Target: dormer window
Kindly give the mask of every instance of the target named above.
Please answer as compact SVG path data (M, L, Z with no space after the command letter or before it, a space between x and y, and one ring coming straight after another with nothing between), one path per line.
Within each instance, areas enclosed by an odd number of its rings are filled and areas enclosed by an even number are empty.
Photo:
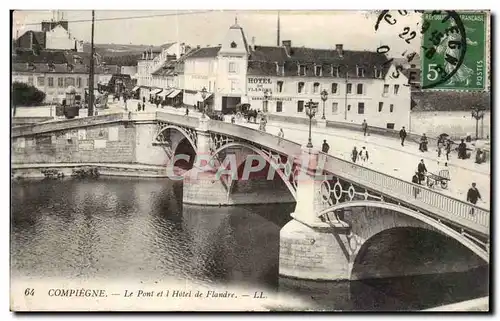
M339 77L339 67L337 66L333 66L332 64L331 69L331 76L334 77Z
M28 70L33 71L35 71L36 67L33 63L29 62L28 64L27 62L27 66Z
M301 76L305 76L306 74L306 66L304 65L298 65L298 75Z
M319 77L322 76L322 66L315 66L315 76Z
M49 63L48 66L50 72L54 72L55 70L55 65L53 63Z
M69 72L73 72L74 68L73 69L73 65L69 64L68 63L67 68Z
M276 70L277 76L284 76L284 64L280 64L276 62Z
M365 77L365 69L362 67L357 66L357 77Z
M375 74L375 78L382 78L382 69L375 67L374 70Z

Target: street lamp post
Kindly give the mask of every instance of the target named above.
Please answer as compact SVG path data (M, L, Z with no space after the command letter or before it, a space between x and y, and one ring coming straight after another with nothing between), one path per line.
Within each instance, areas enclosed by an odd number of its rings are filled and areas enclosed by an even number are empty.
M264 99L263 104L264 104L263 108L263 112L266 113L268 112L268 101L271 95L271 93L269 89L266 89L264 92Z
M328 98L328 93L324 88L323 91L321 93L321 98L323 102L323 112L322 119L324 120L326 119L325 114L325 105L326 101Z
M305 105L306 110L306 114L309 118L309 133L308 142L306 147L309 148L313 148L311 137L312 118L314 118L316 114L317 110L317 103L313 102L311 98L310 101L306 103L306 107Z
M207 93L207 91L205 87L203 87L201 91L201 96L203 101L202 102L202 118L206 118L205 105L205 100Z
M479 106L473 106L472 109L471 114L474 119L476 119L476 140L478 140L478 125L479 119L483 119L485 113L483 107Z

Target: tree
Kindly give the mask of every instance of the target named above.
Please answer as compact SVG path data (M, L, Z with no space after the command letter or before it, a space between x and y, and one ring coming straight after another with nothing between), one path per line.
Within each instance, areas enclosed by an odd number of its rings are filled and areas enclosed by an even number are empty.
M12 85L12 107L21 106L32 106L41 105L45 98L46 94L35 87L34 86L19 82L14 82Z

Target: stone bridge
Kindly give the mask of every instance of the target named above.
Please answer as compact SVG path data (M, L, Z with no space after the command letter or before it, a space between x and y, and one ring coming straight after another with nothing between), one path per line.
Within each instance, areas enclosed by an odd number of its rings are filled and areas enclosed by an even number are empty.
M410 229L440 234L444 239L455 240L473 253L477 264L489 264L490 222L489 211L439 193L433 190L381 173L258 130L213 120L159 112L147 113L128 112L16 127L12 128L12 171L39 170L50 167L73 168L90 164L104 171L110 168L133 171L135 167L142 171L153 170L156 174L184 180L183 201L190 204L223 206L228 205L296 202L292 218L282 229L280 235L280 275L306 279L331 280L395 276L396 272L386 271L384 275L352 274L356 264L362 261L371 242L387 231ZM174 166L183 168L182 176L173 170ZM433 272L421 270L411 273L420 274ZM266 161L259 167L258 159ZM242 179L246 171L249 178Z

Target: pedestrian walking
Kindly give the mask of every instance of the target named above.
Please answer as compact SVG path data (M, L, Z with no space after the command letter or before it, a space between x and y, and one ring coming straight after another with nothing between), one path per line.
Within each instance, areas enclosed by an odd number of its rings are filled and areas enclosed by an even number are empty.
M328 153L330 147L326 140L325 139L322 145L322 152L324 153Z
M472 183L472 185L467 194L467 201L473 204L475 206L478 200L479 199L483 200L482 199L481 196L477 188L476 187L476 183ZM474 215L474 208L471 208L470 214Z
M428 140L425 133L424 133L420 140L419 149L422 152L426 152L428 149Z
M355 162L356 164L356 162L358 158L358 151L355 145L352 151L351 158L354 164Z
M278 144L279 146L284 137L284 133L282 128L281 127L278 133Z
M412 183L416 184L420 184L419 179L419 173L417 172L416 171L412 178ZM420 189L418 187L414 186L413 187L413 193L415 198L417 198L417 196L420 192Z
M188 107L186 107L185 114L187 117L189 115L189 111Z
M401 146L404 146L404 142L407 135L407 133L404 126L403 126L399 133L399 134L401 141Z
M437 145L438 158L440 158L442 153L442 149L444 148L444 143L442 138L441 136L438 140Z
M421 184L425 179L425 174L427 173L427 169L426 167L423 159L422 158L420 162L418 165L417 170L419 178L419 184Z
M141 109L141 104L139 101L137 104L137 111L140 111Z
M359 158L363 164L367 162L369 158L369 155L367 149L366 151L366 147L363 146L359 153Z
M142 111L145 111L145 103L143 103L142 107Z
M446 143L446 148L445 146L446 152L446 158L448 162L449 160L449 155L451 152L451 148L452 142L449 138Z
M368 126L366 120L367 119L365 119L362 124L362 127L364 134L365 137L367 134L367 130Z

